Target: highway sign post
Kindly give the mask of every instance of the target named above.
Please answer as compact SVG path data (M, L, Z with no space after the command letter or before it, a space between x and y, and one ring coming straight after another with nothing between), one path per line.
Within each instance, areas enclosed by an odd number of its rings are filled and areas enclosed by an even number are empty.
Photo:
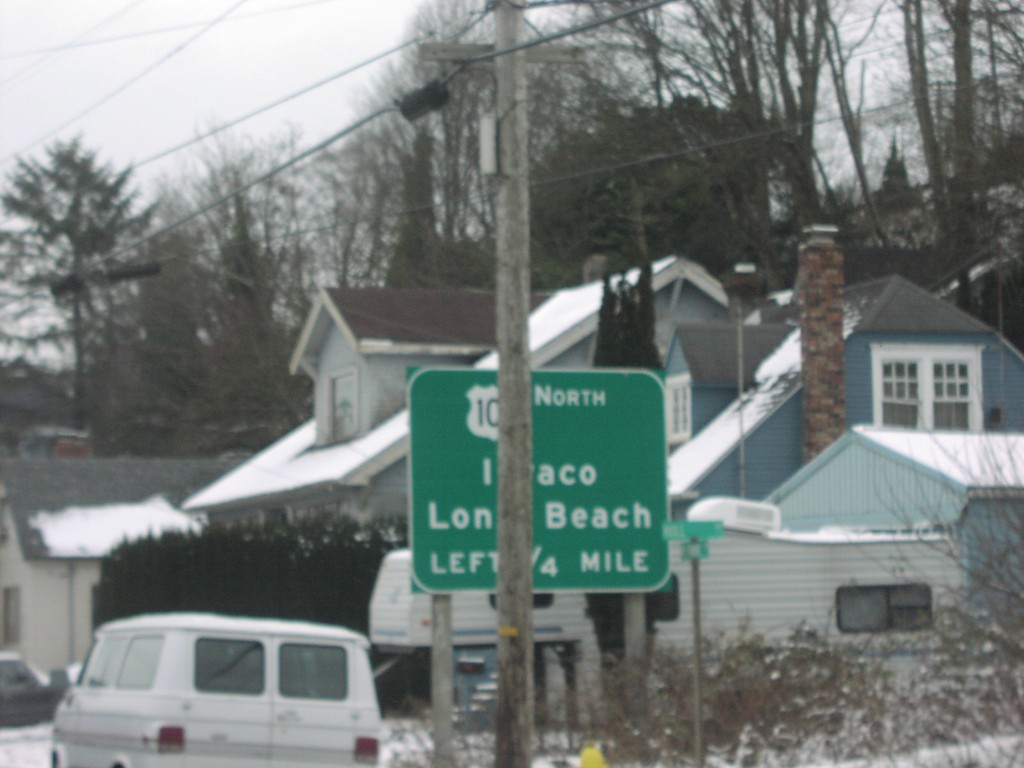
M668 517L663 386L660 378L647 371L613 369L596 371L534 371L530 391L533 416L533 578L535 591L607 591L640 592L658 589L669 577L668 545L662 528ZM410 531L414 582L425 591L495 590L497 567L497 430L499 411L495 371L483 370L419 369L409 379L410 426Z

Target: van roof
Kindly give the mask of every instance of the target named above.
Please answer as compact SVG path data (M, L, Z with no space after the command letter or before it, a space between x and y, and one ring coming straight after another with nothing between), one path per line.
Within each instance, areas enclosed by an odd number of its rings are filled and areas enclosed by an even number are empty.
M144 614L108 622L97 629L97 634L111 631L156 630L190 630L210 632L238 632L262 635L272 635L313 636L337 640L353 640L368 646L368 640L364 635L339 625L332 625L303 621L283 619L234 616L196 612L176 612L168 613Z

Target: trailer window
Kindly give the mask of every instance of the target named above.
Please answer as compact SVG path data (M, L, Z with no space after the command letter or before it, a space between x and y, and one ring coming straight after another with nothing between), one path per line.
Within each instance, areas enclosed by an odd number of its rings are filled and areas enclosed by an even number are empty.
M923 584L903 584L899 585L884 585L840 587L836 593L837 624L840 631L850 633L896 631L915 631L929 628L932 624L932 596L930 586Z

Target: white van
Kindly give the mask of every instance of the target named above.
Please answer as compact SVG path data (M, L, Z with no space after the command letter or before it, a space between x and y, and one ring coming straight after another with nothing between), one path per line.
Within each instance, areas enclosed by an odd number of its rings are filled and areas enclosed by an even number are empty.
M101 625L77 683L69 690L54 717L53 768L306 768L376 762L381 734L381 718L367 652L368 640L362 635L340 627L294 621L234 617L196 613L147 614Z

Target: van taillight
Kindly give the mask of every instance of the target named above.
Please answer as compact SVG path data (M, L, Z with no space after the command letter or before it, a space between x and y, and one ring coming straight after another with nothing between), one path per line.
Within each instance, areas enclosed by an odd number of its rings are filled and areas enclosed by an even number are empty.
M357 737L355 744L355 759L359 762L376 762L378 758L378 739L370 737Z
M157 746L159 753L180 753L184 751L185 743L185 732L183 727L177 726L164 726L159 729Z

